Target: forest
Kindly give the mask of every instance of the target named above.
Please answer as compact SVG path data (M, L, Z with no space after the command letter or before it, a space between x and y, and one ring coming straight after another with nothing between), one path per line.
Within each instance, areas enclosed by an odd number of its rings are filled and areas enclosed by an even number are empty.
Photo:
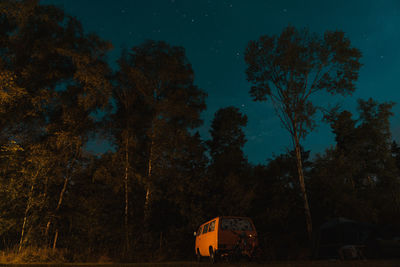
M57 7L29 0L1 0L0 8L0 261L12 261L19 256L23 261L60 259L67 262L104 261L134 262L194 259L194 233L201 223L220 215L251 216L257 229L263 258L267 260L298 259L311 259L314 237L320 225L334 218L343 218L380 225L400 225L400 146L392 139L390 122L394 103L360 98L356 111L348 111L338 107L329 110L313 102L311 96L323 91L333 95L351 95L356 89L361 53L341 31L326 31L322 36L289 26L276 36L264 36L249 42L245 52L246 75L251 87L249 94L254 100L272 102L277 112L264 116L278 116L284 129L290 133L287 153L277 155L258 165L251 164L242 150L246 142L245 130L248 119L238 108L230 106L219 109L214 115L209 131L211 138L207 141L198 132L207 97L205 90L195 85L195 74L183 48L174 46L162 41L148 41L122 52L114 71L106 57L113 45L94 34L87 34L78 20ZM320 111L335 137L335 142L321 154L302 148L301 142L315 128ZM88 152L87 142L98 138L108 140L109 150L103 153Z

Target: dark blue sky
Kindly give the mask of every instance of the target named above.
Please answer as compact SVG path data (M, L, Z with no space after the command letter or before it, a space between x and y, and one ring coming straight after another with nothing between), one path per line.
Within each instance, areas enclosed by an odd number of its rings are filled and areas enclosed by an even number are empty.
M196 84L208 93L207 109L203 114L205 125L199 129L204 138L208 138L209 125L217 109L231 105L240 108L248 117L248 125L245 130L248 141L244 151L252 163L262 163L273 155L282 153L291 147L290 137L282 128L269 103L256 103L251 100L248 93L250 85L246 80L243 53L248 41L256 39L263 35L279 34L289 24L299 28L307 27L313 32L322 33L326 30L343 30L350 39L353 45L361 50L363 66L361 70L356 92L348 98L321 96L315 96L314 100L324 106L335 103L342 103L344 107L353 111L358 98L366 99L371 97L378 101L393 101L399 104L394 107L395 115L392 119L392 131L394 138L399 139L400 133L400 6L400 0L373 1L365 0L340 0L324 1L316 0L300 1L282 0L278 1L258 0L245 1L186 0L41 0L45 4L54 4L62 8L69 14L78 17L87 32L94 32L113 43L115 48L109 55L110 62L114 62L119 56L122 48L129 48L139 44L148 39L164 40L173 45L185 47L187 56L194 69ZM321 152L334 143L333 137L327 125L319 122L319 127L305 139L304 146L314 152Z

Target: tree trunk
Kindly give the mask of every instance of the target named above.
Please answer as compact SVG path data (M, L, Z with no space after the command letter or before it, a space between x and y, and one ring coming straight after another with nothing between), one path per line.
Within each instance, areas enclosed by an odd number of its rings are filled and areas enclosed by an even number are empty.
M23 223L21 231L21 237L20 239L18 251L20 252L22 248L22 246L24 242L24 237L26 224L27 220L27 216L30 206L30 197L27 202L26 208L25 210ZM33 186L32 184L32 186L31 189Z
M56 248L56 244L58 239L58 232L59 234L58 230L58 228L55 233L54 239L53 242L53 247L52 245L53 252Z
M298 175L299 177L299 182L303 198L305 216L306 218L306 222L307 230L309 241L312 241L312 220L309 206L307 194L304 180L304 176L302 162L301 150L300 146L299 137L298 138L296 131L293 137L295 142L295 148L297 164Z
M148 166L147 178L146 193L144 209L144 218L145 226L146 226L150 217L151 211L152 192L151 187L152 181L152 162L153 156L154 136L153 131L152 129L151 140L149 155Z
M74 165L77 159L79 154L80 148L81 147L77 146L73 160L70 167L67 170L67 172L64 179L64 183L60 193L59 198L56 209L55 209L52 217L51 215L46 226L45 235L45 239L46 245L50 245L48 237L49 237L49 230L52 223L52 220L59 210L61 206L63 201L63 197L65 193L70 179L72 175L71 173Z
M40 171L40 167L32 178L32 182L30 190L28 197L24 214L24 218L22 227L21 232L21 236L18 251L20 252L22 248L24 241L25 230L27 222L28 213L31 207L32 203L33 193L35 185L36 179L38 176Z
M65 177L63 187L61 191L59 196L59 200L56 208L54 212L54 214L56 214L60 208L62 203L64 194L67 188L68 183L69 181L69 177ZM48 239L49 230L52 222L52 220L53 216L51 216L48 221L47 226L46 224L45 237L46 243Z
M125 193L125 216L124 220L125 232L125 247L127 253L129 250L129 234L128 221L129 201L128 187L129 171L129 150L128 152L129 146L129 134L126 138L125 147L125 175L124 179Z
M150 186L147 186L146 191L145 201L144 214L144 221L147 222L148 222L150 216L151 210L150 204L151 198L151 191Z

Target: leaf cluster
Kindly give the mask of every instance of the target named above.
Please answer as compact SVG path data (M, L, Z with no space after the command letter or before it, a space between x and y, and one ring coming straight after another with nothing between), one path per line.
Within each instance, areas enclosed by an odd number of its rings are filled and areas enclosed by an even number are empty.
M299 30L290 26L283 30L279 36L261 36L258 40L250 41L246 49L245 58L247 65L246 73L247 79L252 85L250 93L254 100L261 101L271 100L274 105L283 125L291 134L303 137L314 128L315 124L313 118L317 109L314 103L310 101L310 96L320 91L326 91L332 94L351 94L355 89L355 82L358 77L358 71L361 66L359 61L361 54L357 48L352 47L348 38L341 31L326 31L322 37L311 33L307 29Z

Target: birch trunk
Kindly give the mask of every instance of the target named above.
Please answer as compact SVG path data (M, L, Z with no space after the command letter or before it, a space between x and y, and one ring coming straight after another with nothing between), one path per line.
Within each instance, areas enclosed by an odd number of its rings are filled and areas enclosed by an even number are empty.
M24 238L25 230L27 219L27 215L30 208L31 197L29 197L26 205L26 209L25 210L23 223L21 231L21 237L20 239L18 251L20 252L22 248L22 246L24 242ZM31 192L33 192L34 187L32 184L31 189L30 193Z
M297 164L298 175L299 177L299 182L303 199L304 209L306 220L307 231L309 240L310 242L312 239L312 221L311 214L309 206L307 194L304 180L304 176L302 162L301 150L300 145L299 138L296 131L295 131L293 136L295 143L295 148Z
M66 177L64 180L64 182L62 190L61 190L57 206L54 212L55 215L59 210L61 206L66 189L69 181L69 177ZM49 230L52 222L52 218L54 217L50 217L46 226L45 235L46 240L48 240L48 236Z
M62 188L60 193L58 202L55 210L54 211L53 215L57 214L61 206L63 201L63 197L66 191L70 178L70 172L68 171L72 170L73 167L78 157L80 149L80 146L77 146L73 160L68 170L67 168L67 173L64 179L63 187ZM48 240L49 230L53 220L53 216L51 216L48 221L46 226L45 235L45 240L47 244Z
M31 207L32 203L33 193L35 185L36 179L38 177L40 170L39 168L36 173L32 178L32 182L29 194L28 193L28 198L24 214L24 218L22 227L21 232L21 237L20 239L18 251L20 252L22 248L22 246L24 242L25 232L27 221L28 213Z
M56 245L58 237L58 232L59 234L58 230L58 228L55 233L55 237L54 237L52 249L55 250L56 249Z
M144 211L144 220L146 226L150 217L151 211L152 191L151 192L152 174L152 165L154 145L154 134L152 129L151 140L149 155L148 166L146 192L145 202Z
M128 225L129 197L128 191L129 173L129 150L128 152L129 146L129 136L127 136L125 144L125 175L124 179L125 193L125 216L124 220L125 232L125 247L126 251L129 251L129 230Z

